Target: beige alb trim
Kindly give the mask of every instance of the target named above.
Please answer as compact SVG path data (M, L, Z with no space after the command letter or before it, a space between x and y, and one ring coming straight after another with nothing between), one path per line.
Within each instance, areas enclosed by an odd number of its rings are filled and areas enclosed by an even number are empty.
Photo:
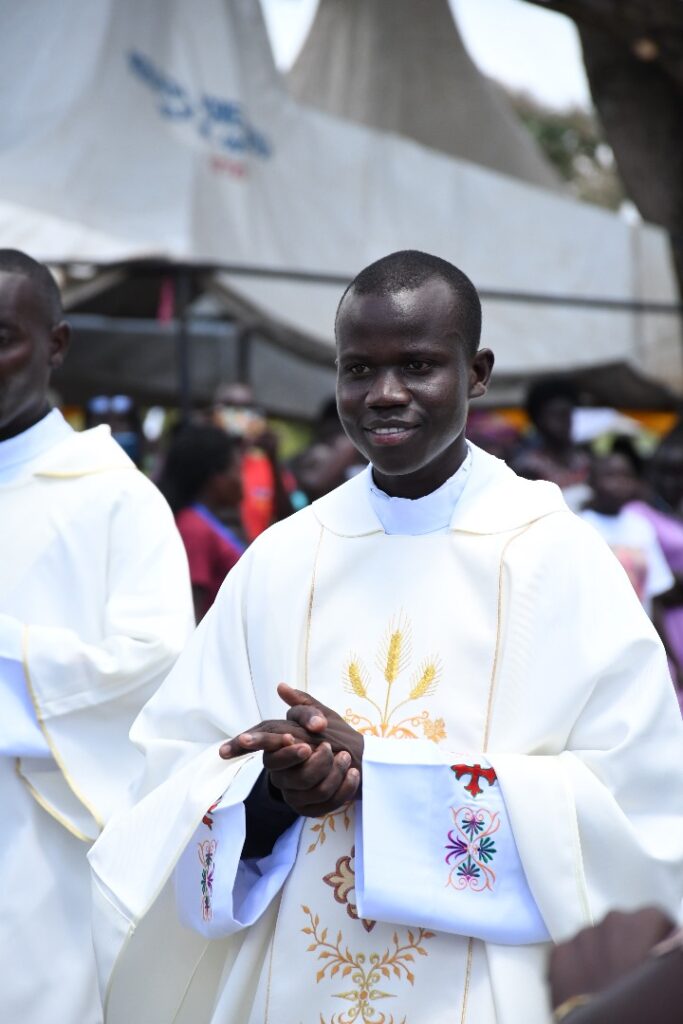
M47 801L35 788L28 778L22 773L19 758L15 763L15 769L19 777L28 789L32 796L41 808L53 818L63 827L78 840L91 844L95 840L79 830L53 807Z
M307 608L305 640L304 651L304 675L303 688L305 692L308 692L309 682L309 665L310 643L312 624L312 616L314 603L319 557L325 528L321 523L320 531L315 553L311 577L308 604Z
M29 643L28 637L29 627L25 625L23 629L22 640L22 663L28 692L32 701L37 720L51 753L67 784L78 800L91 815L100 832L104 827L104 820L84 796L69 772L48 730L42 714L33 684L30 671L28 651ZM61 820L51 811L57 820ZM45 806L44 802L40 805Z

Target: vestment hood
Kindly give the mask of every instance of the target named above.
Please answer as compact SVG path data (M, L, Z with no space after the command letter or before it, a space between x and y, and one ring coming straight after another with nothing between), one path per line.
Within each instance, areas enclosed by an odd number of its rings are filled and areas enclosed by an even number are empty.
M470 444L472 452L472 464L468 481L455 507L450 526L451 530L475 534L488 534L501 533L517 529L555 512L569 511L560 490L555 484L543 481L529 481L518 476L501 460ZM311 505L314 514L321 524L332 532L344 536L361 536L384 531L372 508L368 495L366 482L362 473Z
M135 469L134 464L111 436L110 428L104 424L82 432L75 432L44 453L36 462L33 475L43 477L76 477L113 470Z

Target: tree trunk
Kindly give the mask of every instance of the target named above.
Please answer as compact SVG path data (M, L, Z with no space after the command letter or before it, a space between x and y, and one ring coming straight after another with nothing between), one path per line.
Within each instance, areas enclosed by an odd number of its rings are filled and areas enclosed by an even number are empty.
M554 2L527 0L542 7L554 9L571 17L578 26L591 93L628 194L646 220L664 226L670 234L679 286L683 292L683 4L678 0L560 0Z

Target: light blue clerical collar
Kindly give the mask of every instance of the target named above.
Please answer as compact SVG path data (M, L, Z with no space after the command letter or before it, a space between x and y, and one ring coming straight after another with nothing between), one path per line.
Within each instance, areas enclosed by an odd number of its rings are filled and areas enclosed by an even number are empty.
M397 535L422 535L446 530L450 524L455 506L462 494L468 479L472 461L472 454L468 445L467 454L463 462L456 472L436 490L420 498L410 499L390 496L378 488L373 479L371 465L364 472L367 484L370 503L386 534Z
M8 483L22 475L28 464L71 434L72 429L59 410L54 409L31 427L19 434L4 441L0 441L0 484Z

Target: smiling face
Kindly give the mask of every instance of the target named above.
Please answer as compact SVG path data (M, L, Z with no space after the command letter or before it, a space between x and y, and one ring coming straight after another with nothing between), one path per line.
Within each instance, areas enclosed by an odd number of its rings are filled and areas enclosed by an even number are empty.
M469 399L485 393L493 362L492 352L484 348L472 356L458 333L460 320L456 295L445 281L435 276L416 288L385 294L356 294L352 289L343 301L337 320L337 399L340 418L347 434L359 451L373 464L375 482L390 495L414 498L434 491L457 470L466 453L464 435Z
M50 374L62 361L69 341L69 329L66 323L52 326L44 298L28 276L16 273L0 272L0 440L16 435L36 423L48 410L48 390Z

